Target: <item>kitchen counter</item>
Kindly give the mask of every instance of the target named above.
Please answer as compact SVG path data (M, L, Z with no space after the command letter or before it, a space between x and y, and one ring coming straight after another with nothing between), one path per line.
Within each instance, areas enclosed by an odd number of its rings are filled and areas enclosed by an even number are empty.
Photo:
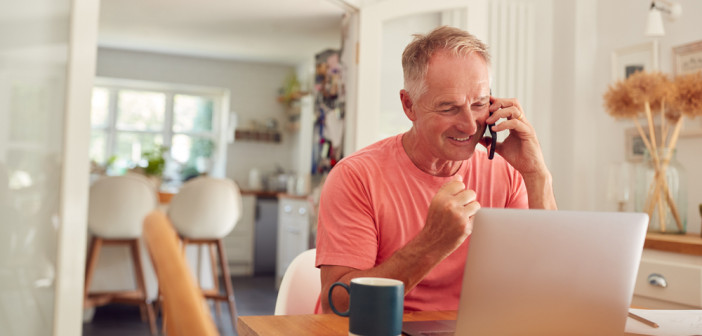
M292 194L285 192L276 191L260 190L253 190L241 189L240 191L242 195L250 195L255 196L258 198L277 198L275 199L285 198L300 199L302 200L307 199L308 195L304 195Z
M241 195L247 195L254 196L258 198L265 198L278 199L282 198L303 199L307 199L308 195L290 194L286 192L271 191L265 190L254 190L240 189ZM172 198L177 193L163 191L159 191L159 203L164 204L168 204Z

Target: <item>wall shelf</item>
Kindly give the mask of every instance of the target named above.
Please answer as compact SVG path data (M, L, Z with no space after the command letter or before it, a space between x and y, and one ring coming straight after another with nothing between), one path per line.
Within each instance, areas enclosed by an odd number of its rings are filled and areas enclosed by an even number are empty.
M235 139L243 141L254 141L267 142L280 143L282 139L281 133L278 131L258 130L238 129L235 132Z

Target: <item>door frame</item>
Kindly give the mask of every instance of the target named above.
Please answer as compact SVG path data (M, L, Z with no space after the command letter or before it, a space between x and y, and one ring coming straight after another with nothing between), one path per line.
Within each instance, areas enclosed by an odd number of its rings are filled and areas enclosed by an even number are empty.
M437 12L458 9L464 9L465 16L462 21L467 23L467 27L460 27L468 30L474 35L483 41L487 41L488 35L488 0L435 0L431 1L417 0L385 0L362 5L359 11L359 31L357 51L358 58L357 71L357 83L364 83L357 86L355 120L348 120L349 128L347 132L348 146L344 148L347 155L376 141L378 117L380 102L380 54L382 39L380 32L382 28L382 23L388 20L429 12Z
M80 335L82 331L83 311L83 294L86 248L89 175L90 109L92 87L96 61L99 8L99 0L71 0L69 50L67 70L63 149L63 155L60 182L58 230L53 328L52 335L63 336Z

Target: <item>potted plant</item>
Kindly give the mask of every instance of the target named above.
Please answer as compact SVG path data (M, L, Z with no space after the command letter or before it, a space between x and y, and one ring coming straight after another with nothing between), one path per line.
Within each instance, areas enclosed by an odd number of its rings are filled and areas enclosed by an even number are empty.
M140 165L138 171L140 172L153 182L157 189L160 187L166 162L163 154L167 151L167 148L163 146L159 146L150 150L143 152L141 161L142 165Z

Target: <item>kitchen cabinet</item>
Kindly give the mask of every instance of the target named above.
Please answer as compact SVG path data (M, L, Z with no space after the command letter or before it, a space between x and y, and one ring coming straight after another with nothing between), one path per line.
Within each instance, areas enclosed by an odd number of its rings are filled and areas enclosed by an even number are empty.
M229 263L231 275L243 276L275 274L278 286L285 271L290 263L297 255L311 247L310 238L310 222L309 205L305 197L272 192L260 192L242 191L242 217L235 227L224 239L225 250Z
M702 239L697 235L670 235L649 233L645 243L636 283L632 305L639 307L654 309L702 309Z
M305 198L285 195L279 195L278 222L277 247L276 278L276 287L278 287L287 268L294 258L298 255L311 247L310 240L310 216L309 212L310 208L309 204Z
M254 232L256 216L256 196L242 194L242 213L239 221L234 228L224 239L225 252L227 256L231 275L252 275L254 264Z

